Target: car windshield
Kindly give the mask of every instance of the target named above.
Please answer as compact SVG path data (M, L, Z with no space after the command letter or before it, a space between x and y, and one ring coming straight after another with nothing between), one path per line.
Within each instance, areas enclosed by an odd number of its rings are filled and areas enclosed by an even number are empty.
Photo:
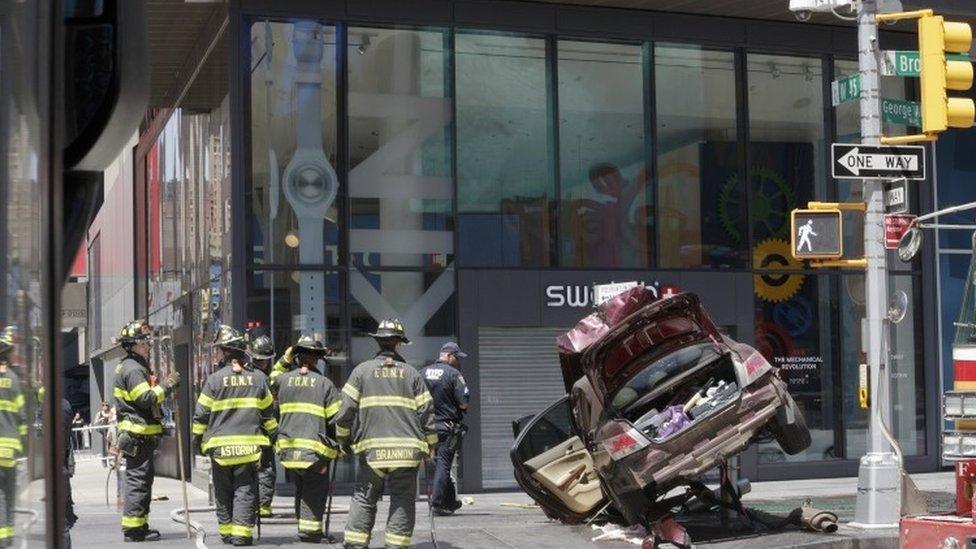
M611 400L611 407L619 411L624 410L633 404L639 399L652 393L655 389L665 386L669 381L685 372L690 372L723 356L712 343L702 343L677 350L653 362L637 373L622 387L615 394Z

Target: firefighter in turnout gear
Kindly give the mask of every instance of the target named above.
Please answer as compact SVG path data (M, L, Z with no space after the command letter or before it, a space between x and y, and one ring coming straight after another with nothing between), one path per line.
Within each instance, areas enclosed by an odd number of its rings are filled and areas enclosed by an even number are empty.
M23 440L27 433L25 414L25 399L20 382L13 370L10 362L14 347L14 334L13 327L7 327L0 335L0 547L9 547L13 544L14 526L13 518L16 501L16 460L23 452Z
M276 466L274 460L274 450L271 445L262 450L261 466L258 473L259 501L259 507L258 512L261 517L271 517L276 481ZM265 335L253 337L249 334L248 339L247 353L250 360L250 365L255 369L266 375L271 372L271 363L274 358L274 346L269 336ZM276 420L280 420L276 403L272 413Z
M420 374L401 357L398 349L409 341L399 320L389 319L381 322L374 336L380 348L376 357L360 364L354 369L342 390L342 404L334 422L338 440L360 458L353 498L344 535L344 546L348 548L368 548L376 513L376 504L382 494L385 480L390 494L390 509L385 532L385 545L389 548L410 547L414 526L418 468L422 460L430 456L437 437L434 427L432 398Z
M294 348L289 346L285 351L282 356L273 366L269 375L270 383L274 384L277 377L289 371L293 368L294 360L293 356Z
M160 533L147 527L155 473L153 457L162 433L162 402L178 385L181 377L174 369L163 383L157 384L149 366L150 347L152 340L152 328L142 319L127 324L121 331L118 340L127 356L116 366L113 392L117 413L117 446L125 460L126 471L123 490L124 503L121 524L125 540L137 542L158 539Z
M319 543L327 532L323 532L323 518L329 489L328 474L331 463L338 455L336 444L328 434L327 423L339 410L341 403L339 392L330 380L316 371L317 361L333 353L316 336L303 335L292 349L296 368L279 376L276 381L281 417L277 447L282 465L287 469L296 486L296 493L299 537L303 542Z
M253 544L253 529L256 518L258 490L257 468L264 448L271 445L277 431L277 422L273 415L273 401L266 375L247 365L244 337L236 329L223 325L219 329L213 344L222 367L208 377L198 398L193 422L194 446L199 452L210 456L212 463L212 477L219 534L224 542L236 546L246 546Z

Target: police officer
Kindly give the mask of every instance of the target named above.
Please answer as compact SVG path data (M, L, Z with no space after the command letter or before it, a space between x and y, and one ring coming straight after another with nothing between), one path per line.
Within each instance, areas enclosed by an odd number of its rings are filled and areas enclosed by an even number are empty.
M252 544L257 505L257 467L264 447L270 446L277 430L277 422L272 414L273 399L265 375L247 365L244 339L240 332L223 324L218 330L213 346L223 367L209 376L197 401L193 424L194 445L200 453L207 453L212 459L212 477L219 534L224 542L236 546L247 546Z
M268 446L262 450L261 466L258 471L259 503L258 513L262 517L271 517L276 481L276 467L274 461L274 447ZM266 375L271 373L271 362L274 358L274 347L270 337L266 335L262 335L254 337L249 333L247 352L252 367ZM272 416L279 420L277 405L273 405Z
M385 534L385 543L388 548L410 547L415 518L415 500L417 485L417 470L422 459L428 457L437 439L433 426L433 408L430 394L419 373L402 358L399 349L409 341L399 320L389 319L381 322L374 336L381 350L374 358L361 363L354 369L342 390L342 404L335 421L336 434L341 444L348 443L351 452L360 456L355 489L344 536L344 546L348 548L368 548L376 512L376 504L382 494L385 480L390 494L390 507Z
M441 347L437 362L422 369L421 374L433 399L434 411L434 423L438 438L431 501L434 513L443 516L452 514L463 505L457 498L456 488L451 477L451 470L456 453L466 429L463 424L463 419L468 407L469 391L465 381L458 369L460 359L468 357L466 353L462 352L457 343L449 342Z
M13 544L14 526L13 516L16 503L16 460L23 452L23 440L27 432L27 428L24 408L25 400L20 381L14 372L10 361L14 348L13 328L9 327L0 334L0 547L9 547Z
M181 377L174 369L165 381L157 385L155 376L151 372L148 362L153 329L143 320L136 320L123 327L118 340L127 356L116 366L113 391L117 412L117 446L125 459L126 471L123 490L124 505L121 523L125 541L139 542L159 538L159 532L148 527L152 487L155 475L153 457L162 433L162 420L161 403L178 385Z
M339 454L334 439L328 436L327 422L338 413L341 403L339 391L329 379L317 372L315 367L319 360L332 353L316 335L303 335L293 348L293 357L297 367L279 376L276 382L281 414L277 447L282 465L290 472L296 486L299 539L304 542L317 543L323 539L323 515L329 490L328 475L330 463Z

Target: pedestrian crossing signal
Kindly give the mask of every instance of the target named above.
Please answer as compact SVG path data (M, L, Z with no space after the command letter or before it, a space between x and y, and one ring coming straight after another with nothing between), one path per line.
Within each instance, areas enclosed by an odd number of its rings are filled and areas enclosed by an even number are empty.
M843 256L843 236L841 211L837 209L796 209L791 212L791 252L793 257L800 260L839 259Z

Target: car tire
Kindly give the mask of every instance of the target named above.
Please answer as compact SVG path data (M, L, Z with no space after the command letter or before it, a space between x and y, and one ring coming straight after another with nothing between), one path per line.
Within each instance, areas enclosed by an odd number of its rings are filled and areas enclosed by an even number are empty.
M791 395L785 395L786 401L779 409L774 420L770 425L770 430L783 451L790 455L796 455L811 446L811 436L804 417Z

